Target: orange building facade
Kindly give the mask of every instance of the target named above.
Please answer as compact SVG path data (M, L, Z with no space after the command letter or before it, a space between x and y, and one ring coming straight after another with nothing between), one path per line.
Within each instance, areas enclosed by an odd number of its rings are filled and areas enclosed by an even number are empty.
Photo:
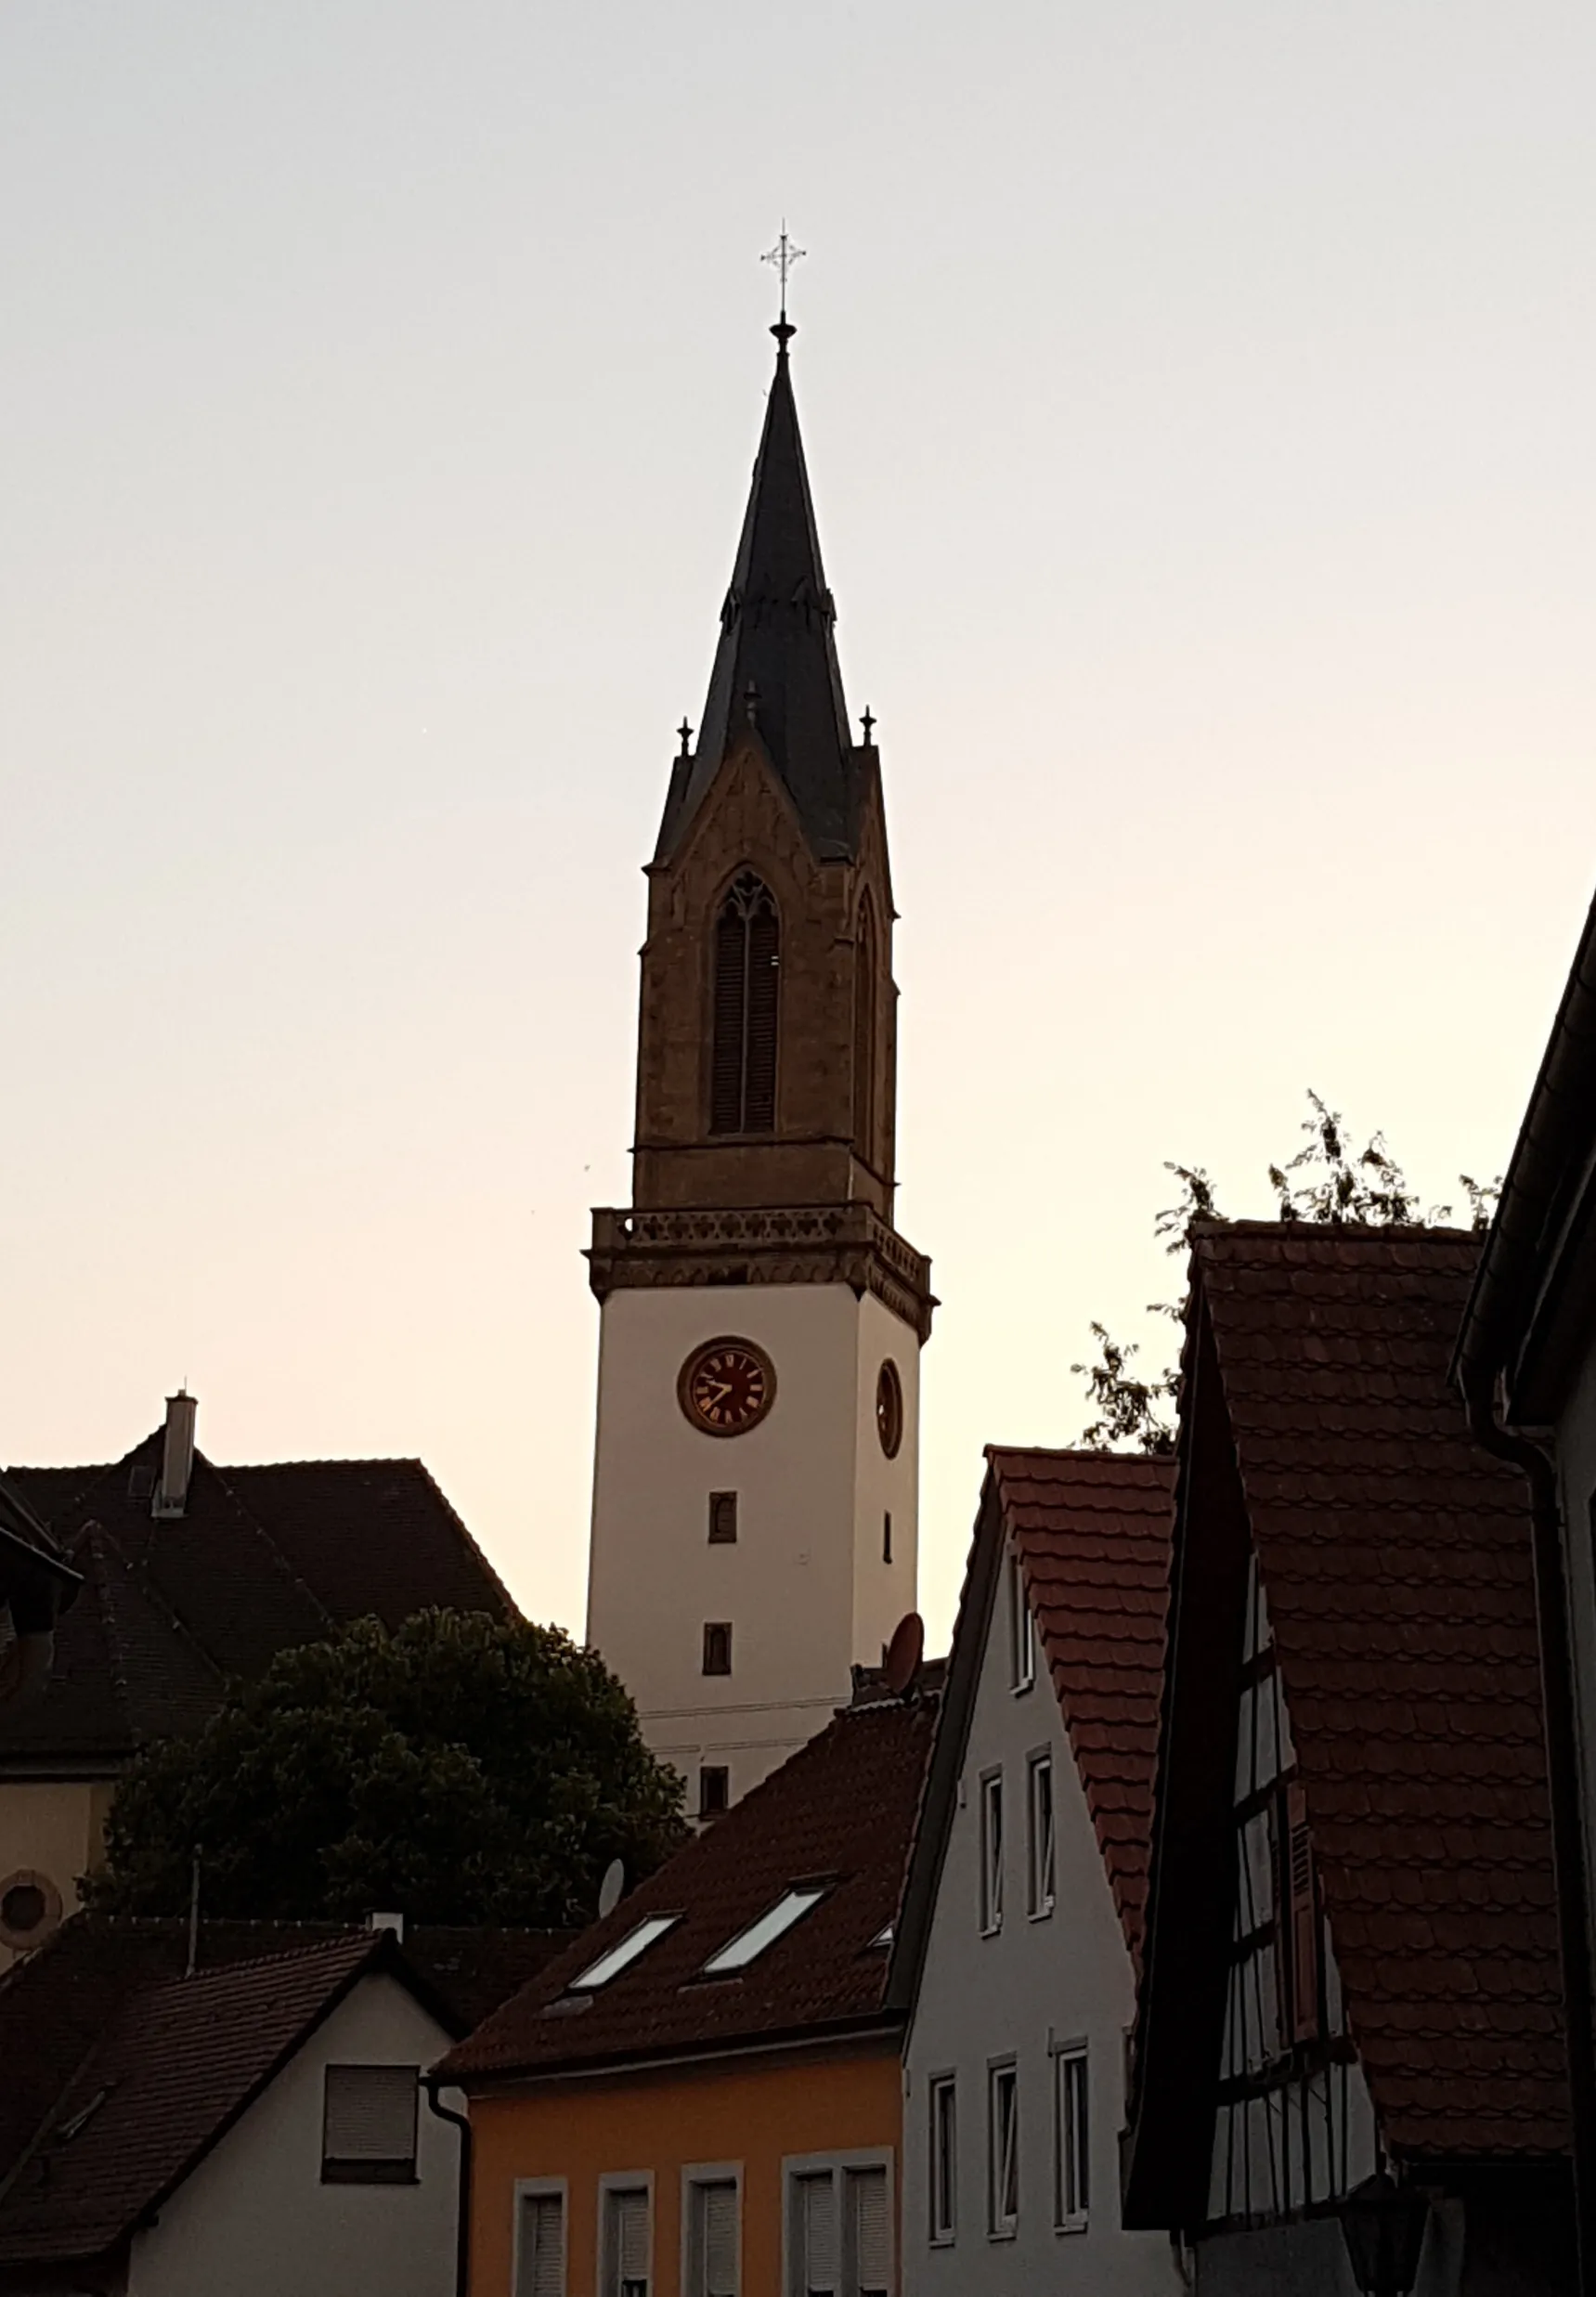
M848 2179L885 2171L888 2291L896 2292L902 2115L901 2057L896 2033L845 2047L812 2047L589 2079L546 2081L474 2096L470 2111L474 2135L471 2297L540 2297L532 2234L538 2202L553 2195L563 2200L564 2297L595 2297L606 2285L605 2198L617 2187L648 2194L646 2255L639 2259L650 2297L694 2297L710 2284L699 2249L697 2191L734 2184L734 2288L747 2297L780 2297L794 2282L795 2217L806 2180L835 2173L841 2250L848 2250Z

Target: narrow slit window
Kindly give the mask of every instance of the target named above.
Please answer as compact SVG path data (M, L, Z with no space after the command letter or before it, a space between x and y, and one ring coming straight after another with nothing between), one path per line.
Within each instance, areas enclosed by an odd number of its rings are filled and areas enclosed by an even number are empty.
M1058 2231L1084 2230L1088 2221L1090 2178L1088 2096L1088 2055L1084 2044L1058 2051L1055 2060L1055 2224Z
M709 1494L708 1528L708 1544L735 1544L738 1538L738 1494L734 1491L720 1491Z
M875 913L869 890L864 891L858 913L854 957L854 1055L855 1148L864 1162L874 1168L876 1161L877 1001L877 966Z
M1025 1588L1023 1570L1019 1556L1010 1557L1008 1572L1011 1660L1011 1686L1017 1694L1031 1689L1035 1678L1035 1647L1033 1620Z
M1017 2232L1019 2209L1018 2073L1013 2061L989 2068L988 2133L989 2233L993 2239L1009 2239Z
M893 1560L893 1527L891 1512L884 1512L883 1522L882 1554L884 1563L890 1564Z
M929 2238L933 2243L952 2243L956 2234L957 2162L956 2078L951 2074L933 2078L928 2085L929 2139Z
M1056 1858L1052 1759L1049 1752L1032 1757L1028 1766L1028 1910L1032 1920L1045 1917L1053 1912L1056 1895Z
M980 1784L980 1927L983 1935L993 1935L1001 1929L1003 1918L1004 1847L1003 1831L1003 1785L1001 1770L983 1775Z
M730 1808L729 1766L707 1765L699 1769L699 1816L707 1817L723 1814Z
M819 1884L792 1888L774 1904L708 1959L703 1966L706 1976L724 1975L745 1968L811 1910L826 1894L826 1885Z
M710 1622L704 1625L702 1670L705 1676L729 1676L732 1672L732 1625L726 1622Z
M751 872L741 873L722 904L714 930L713 1033L710 1070L710 1129L715 1134L765 1133L774 1130L779 994L780 929L774 901L768 888Z

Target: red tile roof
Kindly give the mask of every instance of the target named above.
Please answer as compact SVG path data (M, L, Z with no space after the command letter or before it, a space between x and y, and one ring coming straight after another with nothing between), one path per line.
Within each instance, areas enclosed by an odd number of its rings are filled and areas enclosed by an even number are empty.
M8 1755L63 1756L113 1764L151 1738L191 1729L215 1708L227 1676L257 1677L279 1651L322 1637L335 1625L371 1613L394 1627L424 1605L513 1612L506 1590L419 1460L309 1462L221 1470L196 1453L188 1506L182 1517L154 1520L148 1494L133 1497L134 1469L156 1469L162 1441L159 1430L110 1468L11 1471L12 1477L85 1580L58 1626L52 1673L41 1699L0 1712L0 1768Z
M551 1933L413 1927L400 1949L383 1935L328 1924L207 1923L201 1926L198 1976L186 1979L187 1923L78 1915L0 1980L0 2259L90 2256L110 2247L221 2132L281 2057L361 1969L381 1959L419 1979L447 2025L461 2032L533 1974L566 1941ZM107 2097L70 2140L60 2132L102 2090Z
M571 2070L834 2032L839 2035L886 2027L889 1953L875 1941L898 1914L937 1708L934 1697L852 1707L640 1888L448 2057L444 2070L474 2083L502 2075ZM813 1879L832 1886L819 1904L736 1976L706 1980L703 1965L799 1882ZM681 1914L681 1920L608 1985L588 1996L572 1995L571 1981L653 1913Z
M1126 1939L1134 1956L1139 1952L1147 1887L1169 1578L1171 1516L1174 1481L1174 1460L1076 1450L988 1449L1005 1525L1021 1560L1028 1593Z
M1402 2152L1546 2154L1567 2142L1559 1957L1547 1799L1527 1496L1518 1473L1473 1447L1447 1380L1448 1357L1478 1256L1479 1239L1459 1232L1326 1231L1245 1224L1203 1232L1195 1254L1278 1653L1349 2019L1387 2141Z

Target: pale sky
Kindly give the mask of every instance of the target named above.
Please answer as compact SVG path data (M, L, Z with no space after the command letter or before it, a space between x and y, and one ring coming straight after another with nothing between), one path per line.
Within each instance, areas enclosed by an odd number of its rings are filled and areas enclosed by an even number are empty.
M1596 873L1595 16L1587 0L993 0L600 1L558 10L496 0L5 0L0 8L0 1058L10 1088L0 1155L0 1459L32 1463L117 1457L187 1379L214 1459L421 1454L533 1614L581 1626L597 1320L581 1258L590 1204L626 1202L642 883L679 719L697 720L769 373L772 281L756 260L786 215L797 241L795 371L851 710L877 712L902 926L901 1219L944 1301L926 1359L922 1588L933 1642L946 1637L987 1443L1070 1441L1092 1317L1134 1332L1180 1277L1149 1239L1170 1157L1208 1162L1228 1210L1267 1212L1262 1168L1292 1148L1308 1084L1390 1139L1431 1198L1503 1164Z

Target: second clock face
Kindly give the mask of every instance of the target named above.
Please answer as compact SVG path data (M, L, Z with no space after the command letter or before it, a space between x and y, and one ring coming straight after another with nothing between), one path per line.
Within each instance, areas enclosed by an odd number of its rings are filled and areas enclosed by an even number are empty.
M770 1409L775 1392L775 1372L770 1358L749 1341L724 1336L700 1346L685 1360L679 1377L679 1397L685 1415L695 1427L710 1434L727 1436L742 1434L759 1423Z

